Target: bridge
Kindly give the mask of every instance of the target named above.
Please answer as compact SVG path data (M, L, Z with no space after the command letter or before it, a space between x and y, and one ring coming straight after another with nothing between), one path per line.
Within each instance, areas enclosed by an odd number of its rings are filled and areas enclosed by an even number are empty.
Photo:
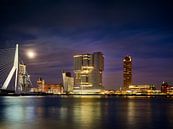
M30 88L32 85L30 78L26 70L26 66L21 59L20 61L19 58L19 46L20 45L16 44L16 48L2 49L0 49L0 94L8 92L13 92L17 94L24 93L25 93L29 92Z

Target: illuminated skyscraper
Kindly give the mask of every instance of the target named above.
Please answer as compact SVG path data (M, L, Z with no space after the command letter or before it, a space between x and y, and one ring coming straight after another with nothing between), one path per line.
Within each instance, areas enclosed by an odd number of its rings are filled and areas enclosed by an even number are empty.
M78 89L83 89L81 90L88 89L101 89L103 88L102 81L102 73L104 69L104 58L102 53L100 52L95 52L92 54L87 54L75 55L74 58L74 64L75 82L75 88Z
M22 92L28 92L30 90L31 86L30 76L27 74L26 69L26 65L22 64L19 64L19 68L18 81L18 86L19 84L18 90Z
M124 56L123 63L123 80L124 78L123 82L124 80L124 85L123 89L128 89L129 85L133 84L132 83L132 58L130 56L126 56L125 58Z

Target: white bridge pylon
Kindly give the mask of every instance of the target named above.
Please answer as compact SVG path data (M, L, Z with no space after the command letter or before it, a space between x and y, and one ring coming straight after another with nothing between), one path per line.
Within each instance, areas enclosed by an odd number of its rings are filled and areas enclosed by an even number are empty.
M8 75L8 76L5 81L2 87L2 89L6 90L14 74L15 74L15 93L17 90L18 80L18 76L19 62L19 57L18 59L19 55L18 44L16 44L16 48L15 53L13 66L9 74Z

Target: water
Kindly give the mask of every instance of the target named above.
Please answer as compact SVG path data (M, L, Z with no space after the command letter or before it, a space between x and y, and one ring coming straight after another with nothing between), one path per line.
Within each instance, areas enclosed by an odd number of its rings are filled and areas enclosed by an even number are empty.
M55 97L0 97L0 129L159 129L173 129L173 98L161 98L157 97L153 98L143 97L109 97L93 96L59 97Z

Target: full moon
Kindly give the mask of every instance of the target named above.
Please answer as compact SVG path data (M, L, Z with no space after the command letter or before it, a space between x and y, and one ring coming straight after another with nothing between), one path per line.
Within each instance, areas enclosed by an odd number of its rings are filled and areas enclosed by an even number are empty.
M35 58L36 54L33 50L28 50L27 52L27 56L32 59L33 58Z

